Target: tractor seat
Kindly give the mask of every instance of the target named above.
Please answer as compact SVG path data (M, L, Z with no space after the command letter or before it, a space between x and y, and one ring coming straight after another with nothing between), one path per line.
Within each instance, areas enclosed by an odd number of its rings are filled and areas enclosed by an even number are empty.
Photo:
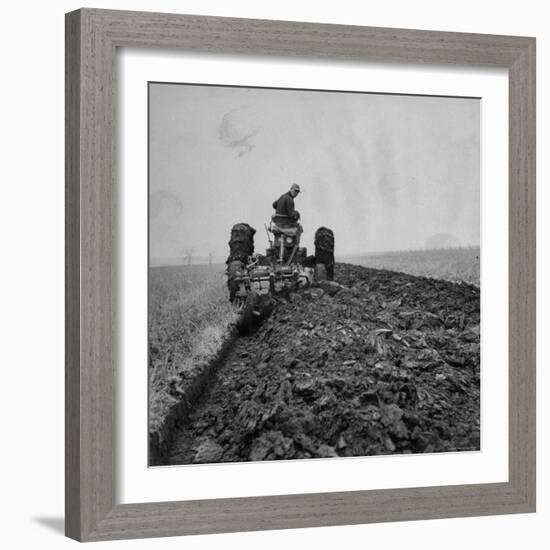
M296 236L298 231L298 227L282 227L273 222L270 229L273 234L276 235L283 235L287 236L292 237Z

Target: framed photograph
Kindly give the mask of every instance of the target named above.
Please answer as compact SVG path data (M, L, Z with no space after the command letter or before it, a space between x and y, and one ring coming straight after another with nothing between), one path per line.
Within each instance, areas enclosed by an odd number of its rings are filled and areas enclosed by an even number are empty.
M86 541L529 512L535 511L535 42L533 38L84 9L66 15L66 535Z

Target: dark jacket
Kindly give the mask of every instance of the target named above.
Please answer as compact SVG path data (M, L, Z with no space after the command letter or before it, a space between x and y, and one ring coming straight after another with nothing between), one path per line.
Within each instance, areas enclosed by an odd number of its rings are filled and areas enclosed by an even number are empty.
M299 213L295 209L294 204L294 200L290 193L291 192L286 192L273 202L273 207L276 211L277 218L281 218L281 221L287 220L290 221L295 221L299 219Z

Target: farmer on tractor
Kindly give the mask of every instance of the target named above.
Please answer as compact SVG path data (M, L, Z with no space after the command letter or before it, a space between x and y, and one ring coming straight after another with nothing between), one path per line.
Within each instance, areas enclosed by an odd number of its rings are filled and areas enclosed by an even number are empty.
M292 184L290 190L282 195L276 200L274 201L272 206L276 211L272 218L273 223L284 232L284 229L297 228L296 237L296 244L299 244L300 236L303 231L302 227L299 222L300 216L299 212L294 208L294 199L300 192L300 187L296 184Z
M334 260L334 236L332 230L322 226L315 232L315 255L307 256L307 248L299 246L302 228L299 222L300 214L295 210L294 200L301 190L297 184L292 184L290 190L279 197L273 204L275 211L269 227L265 226L269 245L265 254L254 253L254 239L255 229L246 223L237 223L232 227L229 245L230 252L226 262L227 283L231 302L245 309L243 327L248 326L250 320L260 314L257 308L258 298L266 295L271 296L310 285L314 281L332 279Z

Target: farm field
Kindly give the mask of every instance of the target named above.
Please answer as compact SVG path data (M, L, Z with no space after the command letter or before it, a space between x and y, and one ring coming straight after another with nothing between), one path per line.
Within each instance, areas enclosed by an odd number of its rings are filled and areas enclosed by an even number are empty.
M173 406L189 399L193 392L194 381L204 378L204 365L212 361L231 338L230 333L238 318L238 310L229 303L223 264L153 267L149 270L149 434L162 433ZM343 269L345 264L337 264L340 273L353 272L354 277L342 279L346 285L363 284L361 280L374 280L378 277L388 277L388 292L393 292L393 283L401 280L398 272L432 279L417 282L427 300L430 295L439 303L447 293L455 292L452 286L439 288L443 281L464 282L479 286L479 248L462 248L367 255L354 257L349 260L356 266ZM195 460L191 443L197 444L196 435L182 433L172 452L171 463L186 463ZM230 365L234 362L239 367L242 362L241 353L248 357L259 344L254 338L244 338L223 362ZM470 416L475 422L476 363L472 362L474 379L467 383L475 399L468 407ZM324 314L330 317L333 313L316 311L306 316L312 326L317 326ZM465 323L474 327L480 322L469 314L465 320L459 320L460 331ZM227 460L242 460L244 456L228 453ZM386 301L376 291L369 299ZM386 271L380 273L363 271L364 267ZM465 336L478 341L479 337L468 332ZM444 319L443 310L438 305L437 315ZM278 306L282 313L289 307L283 303ZM202 391L209 391L211 383L210 378ZM267 326L279 326L274 317ZM453 373L441 371L440 375L454 377ZM391 298L400 302L401 292ZM472 291L472 296L479 300L479 292ZM471 449L472 440L465 446ZM458 349L465 345L457 342ZM365 304L356 304L361 309ZM442 395L443 404L447 398ZM443 363L442 368L450 368Z
M351 256L345 256L344 260L354 264L377 269L382 269L456 282L465 282L479 286L480 282L480 247L461 247L457 248L403 251Z
M237 316L235 308L229 303L224 274L225 264L202 265L151 267L149 274L149 429L154 430L163 420L169 407L180 398L173 390L174 380L193 376L193 371L196 365L216 353L226 338L228 328Z
M363 456L387 454L474 451L480 449L479 289L475 286L340 263L335 266L335 282L325 281L318 286L297 291L278 303L272 314L255 333L237 339L195 408L180 422L171 447L161 464L182 464Z

